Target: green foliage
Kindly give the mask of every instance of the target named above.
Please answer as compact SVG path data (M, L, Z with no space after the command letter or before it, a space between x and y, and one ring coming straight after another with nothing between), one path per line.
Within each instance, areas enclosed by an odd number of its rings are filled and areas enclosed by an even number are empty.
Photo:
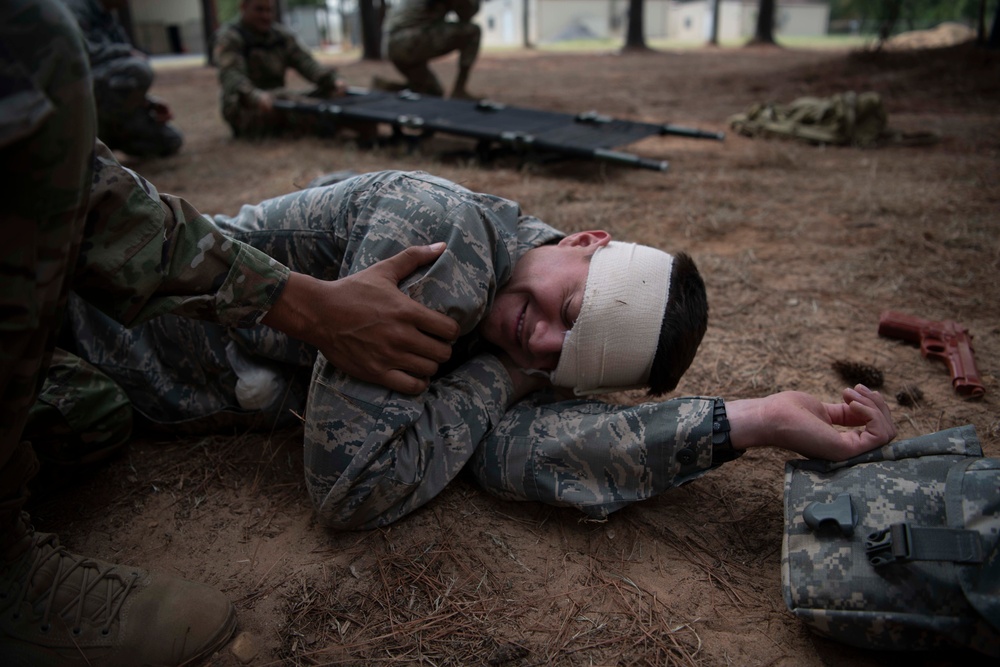
M220 23L224 23L234 18L238 15L240 0L216 0L217 17Z
M830 21L853 19L861 22L863 32L873 31L882 23L888 21L894 23L896 31L929 28L947 21L958 21L973 27L977 27L980 13L981 0L830 0ZM997 10L997 5L1000 0L986 0L986 9L985 14L987 26Z

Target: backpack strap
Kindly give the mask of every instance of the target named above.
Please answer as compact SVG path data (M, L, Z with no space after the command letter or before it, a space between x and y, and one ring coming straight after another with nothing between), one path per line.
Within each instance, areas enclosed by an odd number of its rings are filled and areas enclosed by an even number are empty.
M891 524L888 528L870 533L865 540L865 551L870 563L876 567L895 562L916 561L948 561L958 563L982 563L985 559L981 535L976 531L963 529L915 526L907 522Z

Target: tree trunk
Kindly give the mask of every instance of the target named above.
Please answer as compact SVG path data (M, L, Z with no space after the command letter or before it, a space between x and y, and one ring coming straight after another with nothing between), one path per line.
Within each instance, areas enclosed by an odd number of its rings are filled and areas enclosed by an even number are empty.
M360 0L359 4L360 8L362 47L362 60L381 60L381 25L380 16L374 5L375 0Z
M214 66L214 44L215 34L218 28L218 14L215 0L201 0L202 14L202 24L206 54L206 62L208 66Z
M530 38L530 12L531 0L523 0L522 9L523 47L526 48L533 48Z
M758 13L754 36L749 43L753 45L775 45L776 43L774 36L775 0L760 0L759 4Z
M987 43L987 48L994 49L1000 49L1000 3L998 3L991 30L989 39Z
M644 35L643 17L644 9L643 0L630 0L629 5L629 16L627 30L626 42L624 48L626 50L648 50Z
M879 48L891 37L893 29L898 21L902 11L903 0L887 0L881 4L882 10L878 32L879 40L878 46Z
M713 0L712 17L712 26L709 40L709 44L716 46L719 46L719 28L721 0Z

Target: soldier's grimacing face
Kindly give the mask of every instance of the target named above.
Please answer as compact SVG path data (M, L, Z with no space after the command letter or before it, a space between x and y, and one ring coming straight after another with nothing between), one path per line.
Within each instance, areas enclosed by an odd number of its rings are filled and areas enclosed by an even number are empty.
M244 0L241 4L241 15L242 21L255 30L259 32L267 32L274 20L274 0Z
M590 257L596 249L610 242L610 235L603 231L586 231L569 235L556 244L537 247L527 252L514 266L510 280L498 291L491 309L478 327L483 338L502 349L519 367L549 371L557 366L566 333L571 329L580 313L590 266Z

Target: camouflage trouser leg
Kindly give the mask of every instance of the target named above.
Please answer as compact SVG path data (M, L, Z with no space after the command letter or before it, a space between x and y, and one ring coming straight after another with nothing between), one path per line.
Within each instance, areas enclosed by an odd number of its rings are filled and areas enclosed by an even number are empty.
M0 132L0 180L5 186L3 226L4 240L0 255L0 462L0 532L8 520L18 516L26 483L35 470L34 457L22 441L23 428L55 346L55 335L63 315L72 267L76 260L85 221L93 164L95 118L86 52L74 20L62 3L31 0L6 0L0 8L0 73L11 94L0 97Z
M480 40L480 29L475 23L446 23L442 22L426 29L401 30L391 34L387 51L389 58L400 72L406 77L408 87L415 92L431 95L444 96L444 91L440 83L428 66L429 61L455 51L459 51L459 67L470 68L478 55Z
M153 70L145 59L138 57L129 57L116 59L97 66L93 72L95 102L98 112L99 132L105 129L107 123L119 123L144 107L147 94L153 82Z
M153 71L147 60L138 57L116 59L98 66L94 72L94 91L98 114L98 135L110 148L120 150L134 156L164 156L174 154L180 149L183 139L179 131L170 124L157 121L151 112L147 95L153 81Z
M299 113L282 110L275 110L264 112L254 107L238 105L224 110L224 117L235 137L247 139L258 139L271 136L305 136L310 135L331 136L336 128L336 124L324 117L309 113ZM275 99L303 101L310 104L315 103L317 98L324 98L314 90L297 90L286 88L268 90Z
M96 368L72 354L56 348L41 394L30 412L24 435L33 445L39 457L46 461L66 465L91 463L105 457L126 443L131 434L132 422L132 407L120 386Z
M479 483L493 494L508 500L529 500L577 508L597 520L634 502L644 500L699 476L711 468L712 450L711 443L713 400L700 398L672 400L629 407L593 401L553 402L531 398L511 406L501 421L478 447L469 466Z

